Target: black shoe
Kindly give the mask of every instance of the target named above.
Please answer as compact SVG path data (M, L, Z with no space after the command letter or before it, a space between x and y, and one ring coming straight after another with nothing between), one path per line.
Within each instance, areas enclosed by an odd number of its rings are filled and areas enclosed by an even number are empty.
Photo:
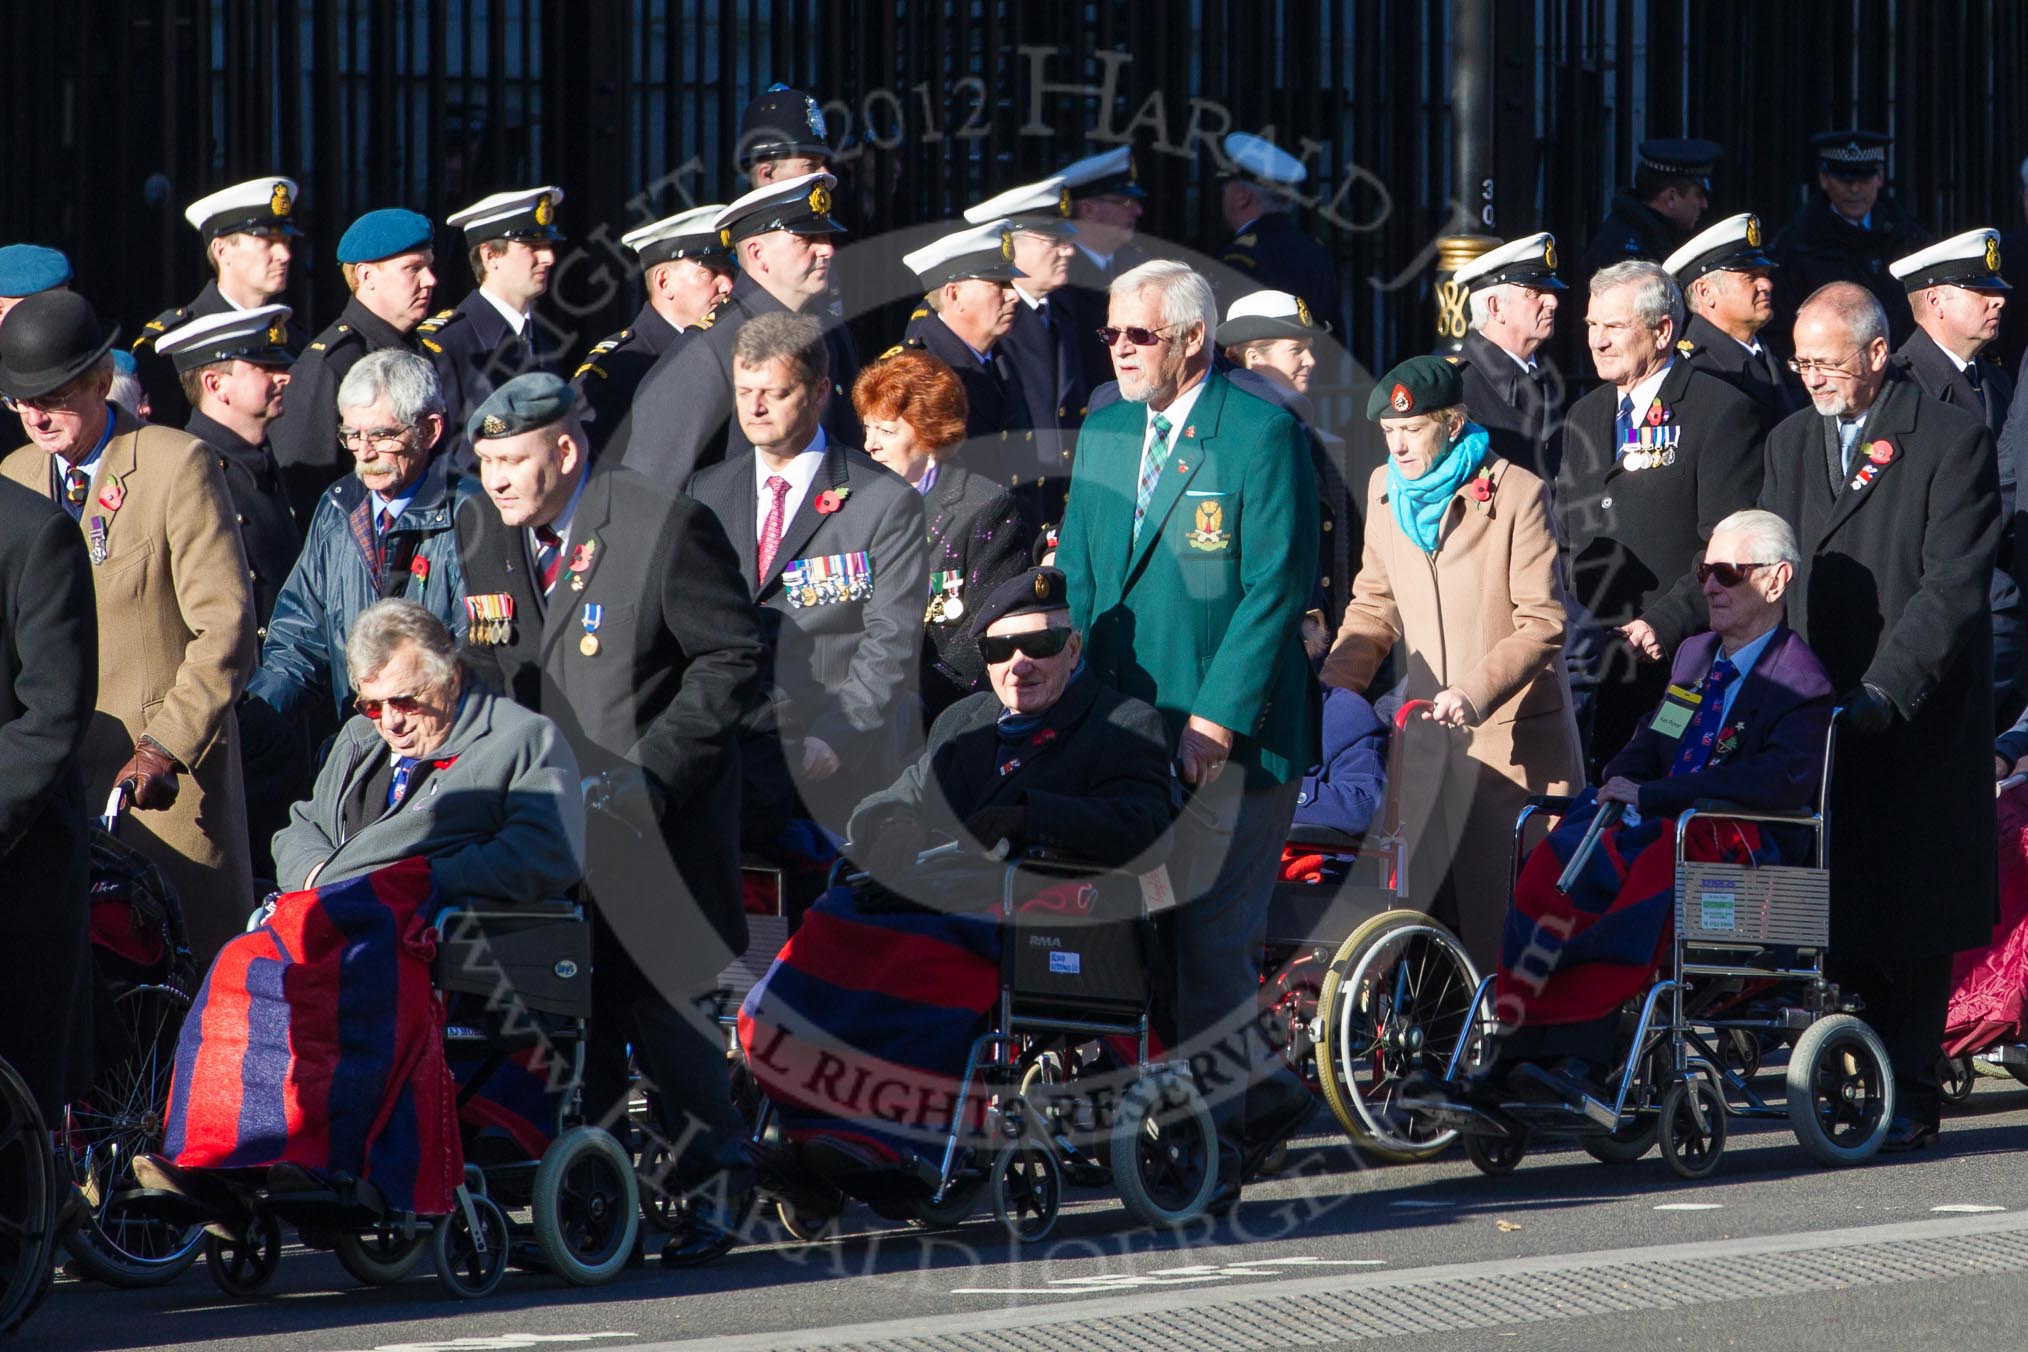
M1888 1132L1880 1147L1880 1153L1904 1153L1925 1149L1938 1142L1940 1133L1937 1124L1919 1121L1909 1117L1897 1116L1892 1121Z
M716 1208L695 1204L686 1212L678 1228L661 1250L661 1261L666 1266L695 1266L714 1261L729 1252L739 1242L740 1232L753 1209L753 1195L748 1192L732 1199L729 1216L718 1214Z
M1314 1112L1316 1102L1305 1089L1298 1094L1289 1096L1244 1124L1240 1171L1235 1182L1241 1184L1252 1179L1258 1172L1261 1164L1284 1142L1294 1135Z

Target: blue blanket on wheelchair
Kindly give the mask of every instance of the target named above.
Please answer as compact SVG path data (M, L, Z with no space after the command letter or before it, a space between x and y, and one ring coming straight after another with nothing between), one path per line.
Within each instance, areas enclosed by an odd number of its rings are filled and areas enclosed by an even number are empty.
M227 943L213 963L179 1034L165 1137L166 1154L184 1167L250 1169L291 1162L310 1171L370 1180L395 1210L446 1215L463 1168L452 1081L444 1060L442 1006L430 981L436 934L428 925L434 893L427 862L416 858L331 886L283 894L264 923Z
M848 888L836 887L820 897L740 1009L737 1034L755 1081L777 1108L791 1140L816 1132L855 1139L883 1159L910 1153L935 1157L950 1130L967 1056L998 997L1000 938L997 906L967 914L869 908Z

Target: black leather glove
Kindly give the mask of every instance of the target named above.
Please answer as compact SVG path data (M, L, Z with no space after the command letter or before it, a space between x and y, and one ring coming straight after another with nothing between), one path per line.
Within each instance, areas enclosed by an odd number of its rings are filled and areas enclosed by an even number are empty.
M859 862L876 878L891 880L905 877L914 866L929 838L928 828L914 812L898 809L885 815L874 825L871 837L867 842L854 842L854 853Z
M1001 805L982 808L964 822L965 832L989 851L1005 840L1012 848L1019 848L1027 833L1027 817L1025 805Z
M133 806L143 810L165 810L173 806L180 792L176 763L161 747L150 739L144 737L136 742L132 756L115 775L115 784L130 784Z
M1898 712L1886 693L1876 686L1864 683L1843 695L1840 702L1843 707L1842 722L1855 734L1863 738L1875 737L1888 730L1898 717Z

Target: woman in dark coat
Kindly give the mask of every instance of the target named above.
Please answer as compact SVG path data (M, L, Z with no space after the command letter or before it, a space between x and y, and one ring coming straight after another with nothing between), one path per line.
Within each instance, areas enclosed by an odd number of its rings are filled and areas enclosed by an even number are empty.
M1036 526L1012 496L991 480L966 470L955 458L965 434L966 400L957 377L944 362L919 350L899 349L861 371L852 397L864 427L865 451L877 461L909 482L923 495L929 547L928 578L920 689L929 721L963 696L984 688L985 669L970 631L970 611L1000 582L1026 569Z

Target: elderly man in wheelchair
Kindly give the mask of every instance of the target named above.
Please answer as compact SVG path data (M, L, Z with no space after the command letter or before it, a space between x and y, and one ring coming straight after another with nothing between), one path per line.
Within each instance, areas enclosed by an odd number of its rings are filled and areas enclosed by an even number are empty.
M1124 919L1139 918L1137 874L1159 865L1176 811L1165 726L1153 707L1103 688L1083 671L1080 637L1070 626L1063 573L1043 566L1007 581L988 596L973 621L991 688L959 701L936 720L923 755L890 787L863 800L850 819L848 856L863 868L820 898L740 1010L739 1033L747 1064L769 1105L756 1148L766 1189L809 1210L831 1189L830 1214L843 1204L836 1187L900 1214L918 1214L950 1175L950 1142L975 1104L966 1099L978 1043L1008 996L1000 976L1004 922L1046 907L1067 922L1097 919L1108 890L1134 895ZM1057 968L1076 970L1075 940L1055 956ZM1051 871L1050 860L1072 864L1095 884Z
M435 615L406 600L383 599L360 613L345 651L358 711L338 732L309 801L296 803L273 848L283 887L214 961L179 1039L163 1156L137 1160L136 1178L165 1209L212 1226L213 1274L231 1295L251 1294L274 1274L279 1220L292 1221L365 1280L398 1280L434 1238L442 1279L461 1295L491 1288L505 1268L509 1223L461 1166L476 1127L526 1126L527 1146L539 1158L556 1135L564 1113L503 1099L489 1118L473 1119L446 1058L446 1013L438 987L486 992L465 1000L528 1011L560 1007L525 994L496 956L482 986L437 954L440 925L460 929L457 968L488 947L467 922L500 911L528 924L553 915L549 936L584 930L574 907L556 902L580 881L586 817L575 759L553 723L485 690L462 668L451 633ZM536 1059L581 1039L582 1021L566 1019ZM581 1281L586 1265L545 1239L552 1266ZM469 1088L487 1106L504 1053ZM631 1194L631 1163L612 1145L619 1187ZM617 1272L624 1253L589 1255ZM546 956L542 972L565 966L568 953Z
M1559 1106L1612 1105L1618 1098L1604 1076L1628 1057L1624 1012L1670 970L1677 863L1676 818L1697 805L1719 801L1743 813L1808 813L1822 784L1834 689L1818 659L1784 621L1783 599L1800 556L1789 525L1772 513L1748 509L1725 518L1712 533L1699 572L1711 630L1686 642L1675 655L1664 700L1602 773L1603 784L1566 804L1561 822L1528 854L1515 882L1489 1013L1497 1034L1492 1048L1450 1082L1424 1077L1403 1095L1411 1105L1534 1103ZM1723 816L1721 812L1693 817L1681 845L1684 860L1753 865L1810 863L1808 846L1791 829Z

